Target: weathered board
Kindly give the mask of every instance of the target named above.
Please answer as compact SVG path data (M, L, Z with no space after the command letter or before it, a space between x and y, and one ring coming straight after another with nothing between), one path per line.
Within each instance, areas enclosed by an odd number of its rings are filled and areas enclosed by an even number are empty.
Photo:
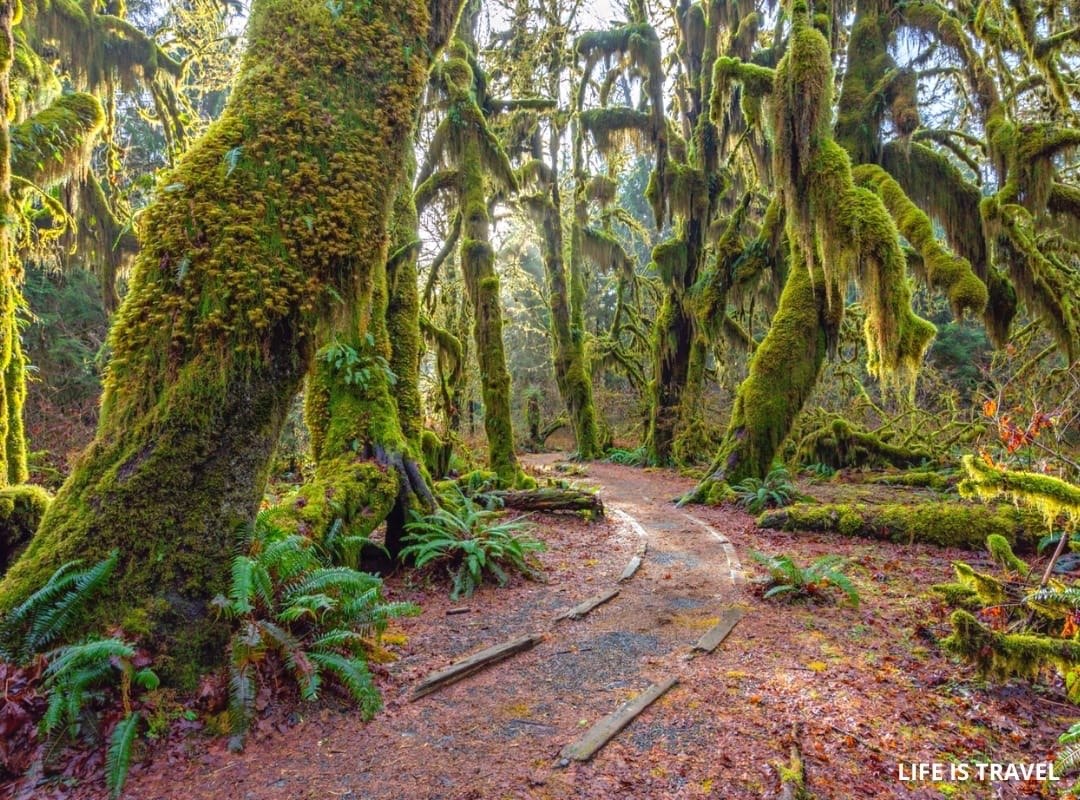
M730 608L724 611L716 625L706 631L694 646L692 650L710 653L725 639L744 614L740 608Z
M642 557L635 555L631 559L619 577L619 582L624 582L630 579L636 572L642 563Z
M414 690L410 699L415 700L512 656L530 649L543 640L544 636L537 634L523 636L489 647L463 659L441 670L429 674Z
M620 590L617 588L611 588L602 593L592 597L573 607L563 612L555 617L556 621L567 619L580 619L597 607L609 601L619 594Z
M677 677L671 677L661 683L653 684L636 697L623 704L611 714L597 722L578 740L564 747L561 753L562 758L567 760L586 761L590 759L623 729L649 706L678 683Z

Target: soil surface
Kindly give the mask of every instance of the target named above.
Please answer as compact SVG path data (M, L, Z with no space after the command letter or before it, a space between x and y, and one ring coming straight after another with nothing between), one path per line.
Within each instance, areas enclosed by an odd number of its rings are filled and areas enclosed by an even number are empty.
M304 798L455 800L498 798L757 798L778 796L778 765L789 753L793 723L797 723L809 788L821 799L1058 796L1040 784L900 780L899 767L914 762L1037 762L1051 759L1056 737L1070 724L1076 708L1064 704L1060 692L1021 685L988 686L942 654L935 640L948 633L947 610L925 592L929 584L949 580L954 558L978 562L976 554L923 546L905 547L833 536L758 531L751 517L731 507L677 509L671 501L693 484L675 473L598 463L557 469L558 456L531 456L532 471L600 487L608 514L591 524L571 516L536 516L536 536L547 542L542 582L516 579L506 588L485 587L470 598L451 603L445 576L392 575L386 579L389 599L416 601L423 614L395 622L395 661L376 667L385 708L368 724L332 697L284 716L267 711L241 754L228 754L221 738L206 737L192 724L182 747L161 745L133 768L124 796L144 800L297 800ZM858 608L841 602L791 603L763 600L751 579L759 574L749 550L789 554L802 565L827 552L847 555L863 602ZM629 725L589 763L565 763L559 753L598 720L654 682L673 676L680 683ZM427 674L484 647L532 632L546 637L537 647L412 703L410 692ZM691 646L733 605L747 613L715 653L692 655ZM621 593L580 620L554 621L558 613L617 584ZM644 563L631 579L618 585L619 575L645 543Z

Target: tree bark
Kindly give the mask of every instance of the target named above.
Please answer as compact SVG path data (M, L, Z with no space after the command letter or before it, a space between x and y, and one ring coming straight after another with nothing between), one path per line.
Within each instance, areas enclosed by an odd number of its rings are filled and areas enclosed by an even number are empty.
M394 190L401 180L420 94L432 56L447 39L460 5L452 0L380 0L340 9L293 0L255 0L248 26L249 51L224 113L161 184L157 201L146 213L144 245L136 261L131 289L109 334L112 353L97 436L54 501L29 547L0 583L0 609L10 608L42 584L59 565L76 557L94 563L115 549L120 557L113 581L94 599L84 630L120 624L151 647L168 682L190 686L201 669L221 661L226 627L208 625L208 601L226 588L237 528L251 521L261 499L269 464L287 409L310 366L320 332L344 316L370 327L377 291L385 292L386 230ZM356 442L348 467L370 476L380 497L392 489L377 480L379 439L402 434L371 428L371 442ZM395 405L384 390L373 406L396 420ZM366 329L350 331L349 341L365 341Z

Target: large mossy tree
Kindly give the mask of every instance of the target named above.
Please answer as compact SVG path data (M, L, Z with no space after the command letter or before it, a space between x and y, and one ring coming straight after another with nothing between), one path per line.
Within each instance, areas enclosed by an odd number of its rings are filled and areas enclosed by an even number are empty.
M201 667L221 660L223 631L207 624L209 600L224 590L237 528L251 522L260 500L286 410L309 373L309 415L319 466L315 490L292 499L291 518L314 535L335 517L369 528L401 506L401 483L414 474L385 370L374 368L391 355L386 325L388 220L410 146L419 98L432 59L451 34L460 4L448 0L314 4L285 0L255 0L248 26L248 50L225 111L160 183L158 198L146 213L142 246L127 295L108 337L111 351L97 436L63 486L31 544L0 582L0 609L12 608L68 560L96 561L115 549L120 553L115 578L94 602L89 627L121 626L152 644L172 682L190 681Z
M1019 1L1016 14L1002 13L989 3L973 21L942 5L865 0L857 3L846 51L847 64L834 125L831 98L837 37L829 35L844 18L798 1L790 9L792 22L784 56L772 76L753 63L725 59L717 64L718 80L739 82L748 94L766 95L771 114L772 168L788 243L789 277L777 312L739 391L727 431L707 477L692 496L705 500L720 484L765 475L815 386L828 351L836 345L847 282L858 284L864 311L868 371L884 384L911 387L935 329L912 313L907 271L947 296L955 314L982 313L993 336L1004 342L1019 299L1044 319L1067 357L1074 358L1079 343L1074 302L1079 288L1073 260L1079 209L1068 200L1076 191L1059 173L1059 156L1077 146L1076 131L1067 124L1034 120L1038 107L1019 96L1033 91L1068 116L1064 85L1056 54L1075 38L1060 32L1064 19L1051 22L1059 34L1034 42L1035 31L1022 23L1033 7ZM956 94L973 98L970 125L984 136L921 126L917 72L897 65L889 51L898 30L907 28L931 41L915 61L930 59L943 47L961 68L949 70ZM989 68L988 61L1010 54L1023 55L1027 51L1024 87L1010 86L1008 103L1000 84L1012 84L1012 76ZM998 189L984 197L977 183L984 172ZM935 236L934 222L946 231L944 243Z

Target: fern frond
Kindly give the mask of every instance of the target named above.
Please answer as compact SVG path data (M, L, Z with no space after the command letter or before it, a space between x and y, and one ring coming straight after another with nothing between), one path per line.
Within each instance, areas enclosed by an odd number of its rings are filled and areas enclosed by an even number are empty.
M140 715L132 713L119 722L113 730L106 756L106 784L111 796L115 800L119 798L129 770L132 749L138 730Z
M333 652L310 652L310 658L324 670L333 674L359 705L364 719L369 719L380 710L382 704L380 696L365 663L358 658L349 658Z

